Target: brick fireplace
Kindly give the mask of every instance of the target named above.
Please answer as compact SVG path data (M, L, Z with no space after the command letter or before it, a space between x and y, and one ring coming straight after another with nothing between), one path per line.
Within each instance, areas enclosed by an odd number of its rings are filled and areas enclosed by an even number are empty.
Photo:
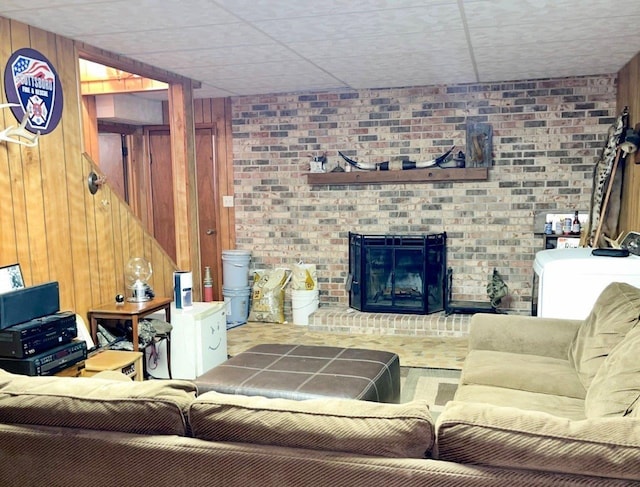
M320 311L337 310L346 316L356 316L372 330L383 327L400 332L408 321L423 319L438 320L443 313L408 315L361 312L349 308L349 294L347 290L349 231L370 235L423 235L441 232L447 233L447 265L456 270L451 291L453 300L485 301L487 277L495 267L510 285L510 312L527 313L531 308L532 267L535 254L544 245L532 215L567 208L588 209L594 164L616 112L616 75L608 75L461 85L330 91L232 97L235 232L237 248L251 250L253 269L288 267L300 259L317 265L320 294ZM312 185L307 182L311 157L327 152L327 170L343 165L337 151L352 151L351 158L373 163L404 154L412 160L428 160L452 145L464 151L466 122L489 123L493 128L493 161L486 181L448 181L407 184L340 184ZM458 333L457 323L450 332Z

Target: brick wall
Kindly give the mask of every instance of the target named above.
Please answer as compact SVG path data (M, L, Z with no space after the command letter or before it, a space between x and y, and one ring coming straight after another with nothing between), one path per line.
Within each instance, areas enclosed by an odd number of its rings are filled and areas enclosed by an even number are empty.
M616 113L616 76L606 76L481 84L240 97L232 99L237 248L252 250L252 268L289 266L301 259L318 267L322 306L348 303L345 281L348 265L348 232L418 234L447 231L448 237L448 265L453 268L453 299L487 301L486 284L495 266L510 286L510 309L526 313L530 308L533 258L543 243L534 233L534 213L555 210L589 209L593 167ZM409 155L412 160L429 160L453 144L464 151L466 121L485 122L493 125L493 161L488 181L378 185L308 186L309 157L327 153L330 170L340 161L337 151L349 151L358 160L378 162L400 155Z

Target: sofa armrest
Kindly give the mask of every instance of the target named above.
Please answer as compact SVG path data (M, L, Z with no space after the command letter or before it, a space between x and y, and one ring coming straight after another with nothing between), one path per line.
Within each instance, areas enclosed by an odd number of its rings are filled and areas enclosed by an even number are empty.
M575 320L513 315L479 313L472 316L470 323L469 350L489 350L545 356L566 359L569 347L583 320Z
M640 445L640 418L616 417L572 420L541 412L508 407L499 407L481 403L467 403L451 400L436 421L436 447L433 451L434 457L443 460L479 465L555 472L639 481L640 471L637 467L637 458Z

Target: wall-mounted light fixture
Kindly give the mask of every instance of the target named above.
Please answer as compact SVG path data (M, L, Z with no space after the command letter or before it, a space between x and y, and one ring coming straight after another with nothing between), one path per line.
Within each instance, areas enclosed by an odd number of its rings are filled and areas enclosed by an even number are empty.
M95 194L98 190L106 181L106 176L99 176L96 172L90 172L87 180L88 188L91 194Z

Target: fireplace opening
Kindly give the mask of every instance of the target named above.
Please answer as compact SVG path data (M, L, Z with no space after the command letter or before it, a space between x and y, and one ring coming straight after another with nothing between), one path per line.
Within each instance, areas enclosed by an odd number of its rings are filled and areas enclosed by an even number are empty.
M390 312L412 314L428 314L444 310L447 284L446 263L446 233L423 235L364 235L349 232L349 274L347 282L350 307L361 311L376 312Z

